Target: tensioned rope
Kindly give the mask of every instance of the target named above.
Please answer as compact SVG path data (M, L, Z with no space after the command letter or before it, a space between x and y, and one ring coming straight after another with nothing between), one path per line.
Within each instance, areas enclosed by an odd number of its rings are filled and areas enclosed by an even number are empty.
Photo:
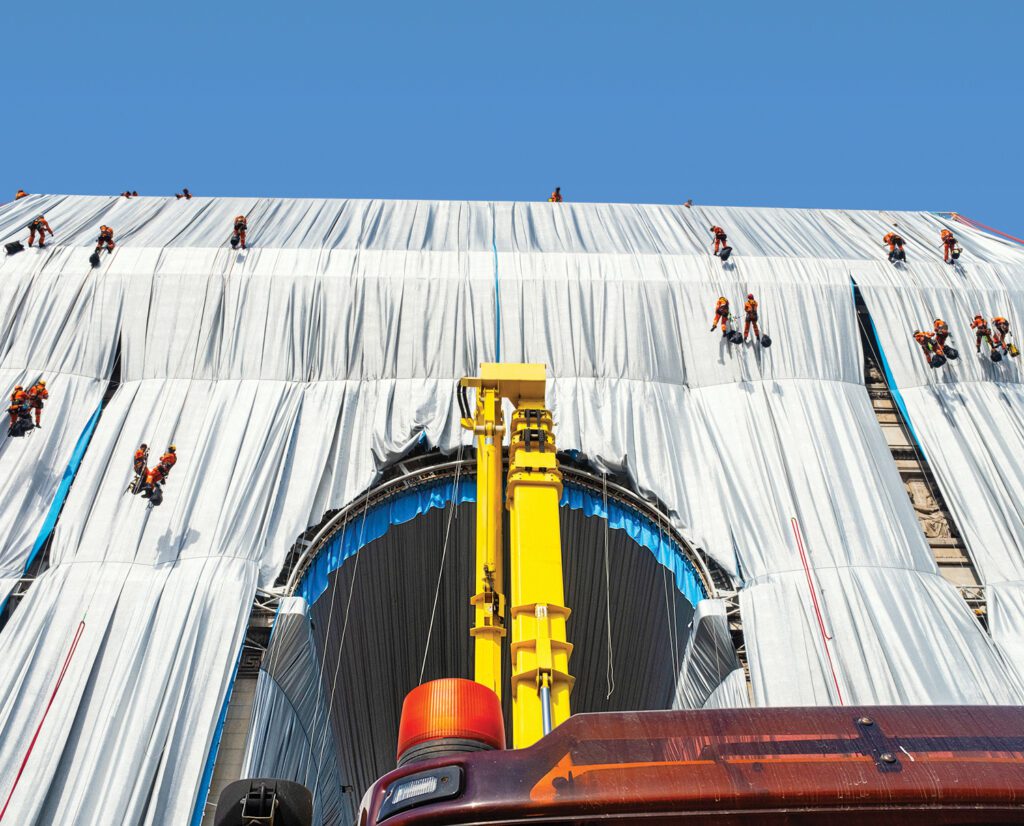
M459 494L459 486L462 463L463 444L460 443L458 450L456 470L444 538L441 558L431 614L418 682L422 684L426 666L432 634L436 616L442 579L444 571L452 520L456 517Z
M1000 236L1019 244L1024 245L1024 239L1022 239L984 224L980 222L954 212L950 214L953 220L963 223L973 228L982 229Z

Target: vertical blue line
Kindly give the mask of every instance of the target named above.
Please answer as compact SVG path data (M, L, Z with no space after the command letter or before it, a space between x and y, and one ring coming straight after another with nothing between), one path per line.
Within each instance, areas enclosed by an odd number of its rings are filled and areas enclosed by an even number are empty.
M496 245L496 210L492 203L492 247L494 266L495 311L496 315L496 349L495 362L501 362L501 310L499 284L498 257Z
M25 566L26 572L52 532L59 516L73 480L78 470L99 420L103 406L101 401L96 410L87 423L77 441L68 464L63 473L62 479L55 494L45 520L35 541Z
M201 781L190 826L200 826L204 815L217 755L222 737L228 709L244 646L244 631L243 640L236 657L235 664L224 700L209 752L207 761Z
M884 375L891 394L898 409L923 460L927 463L927 458L922 444L917 435L904 400L886 358L878 332L869 310L867 316L871 331ZM854 295L857 289L856 281L851 283Z

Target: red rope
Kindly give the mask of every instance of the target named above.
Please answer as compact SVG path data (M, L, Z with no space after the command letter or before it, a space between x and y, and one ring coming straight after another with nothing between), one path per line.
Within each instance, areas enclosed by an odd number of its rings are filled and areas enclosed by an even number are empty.
M807 557L805 551L797 517L791 517L791 523L803 566L822 638L825 651L838 696L840 705L845 705L828 644L832 637L827 633L813 582Z
M19 768L12 787L0 812L0 820L2 820L5 814L39 736L41 729L60 687L84 630L85 624L83 619L79 625L50 698Z
M956 213L950 213L953 219L974 228L980 228L1013 241L1024 246L1024 239L1022 239L986 225L982 223Z

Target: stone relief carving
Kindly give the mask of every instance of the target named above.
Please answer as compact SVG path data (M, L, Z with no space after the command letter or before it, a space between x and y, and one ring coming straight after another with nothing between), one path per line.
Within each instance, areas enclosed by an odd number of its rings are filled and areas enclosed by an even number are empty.
M905 483L909 495L923 529L926 537L930 539L947 538L951 537L951 531L937 504L931 495L927 485L923 480L910 480Z

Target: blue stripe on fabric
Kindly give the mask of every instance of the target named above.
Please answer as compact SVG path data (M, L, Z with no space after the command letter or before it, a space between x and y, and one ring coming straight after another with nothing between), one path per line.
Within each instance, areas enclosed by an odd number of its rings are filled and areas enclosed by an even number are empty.
M625 507L613 500L609 500L607 513L602 498L585 489L564 484L560 505L575 510L580 510L588 516L595 516L606 520L610 528L624 531L640 546L648 549L659 563L673 573L676 588L693 605L707 597L703 584L695 569L677 544L668 537L651 521L633 509Z
M190 824L194 826L200 826L204 814L217 755L222 737L229 705L241 658L244 647L244 638L236 659L235 664L219 717L200 784L199 790Z
M915 431L906 405L892 372L875 325L869 311L868 318L871 331L875 344L875 349L879 356L888 387L896 405L900 412L914 442L918 449L923 460L927 462L927 460L923 446Z
M496 315L496 352L495 361L500 363L501 359L501 311L499 281L498 256L496 245L495 229L492 224L492 246L494 266L495 311Z
M102 402L101 402L80 435L53 499L45 520L35 541L25 566L26 573L54 529L71 485L80 465L102 413Z
M311 605L328 589L328 576L363 547L382 536L394 525L403 524L434 508L444 508L453 500L454 480L448 480L416 488L368 510L364 516L358 516L333 538L317 556L299 584L296 593ZM606 519L612 529L625 531L639 545L649 550L660 564L672 572L677 590L694 605L707 596L700 578L680 547L669 537L660 532L655 524L634 510L610 500L607 514L602 498L582 488L565 484L559 506L583 511L587 515ZM475 502L475 478L462 478L459 483L457 503Z
M447 480L420 487L388 500L367 510L364 515L358 515L342 530L337 533L317 556L300 583L296 593L311 605L327 590L329 573L335 570L367 544L385 535L391 526L405 523L434 508L443 508L453 499L454 480ZM462 478L458 484L457 503L475 502L475 478Z

